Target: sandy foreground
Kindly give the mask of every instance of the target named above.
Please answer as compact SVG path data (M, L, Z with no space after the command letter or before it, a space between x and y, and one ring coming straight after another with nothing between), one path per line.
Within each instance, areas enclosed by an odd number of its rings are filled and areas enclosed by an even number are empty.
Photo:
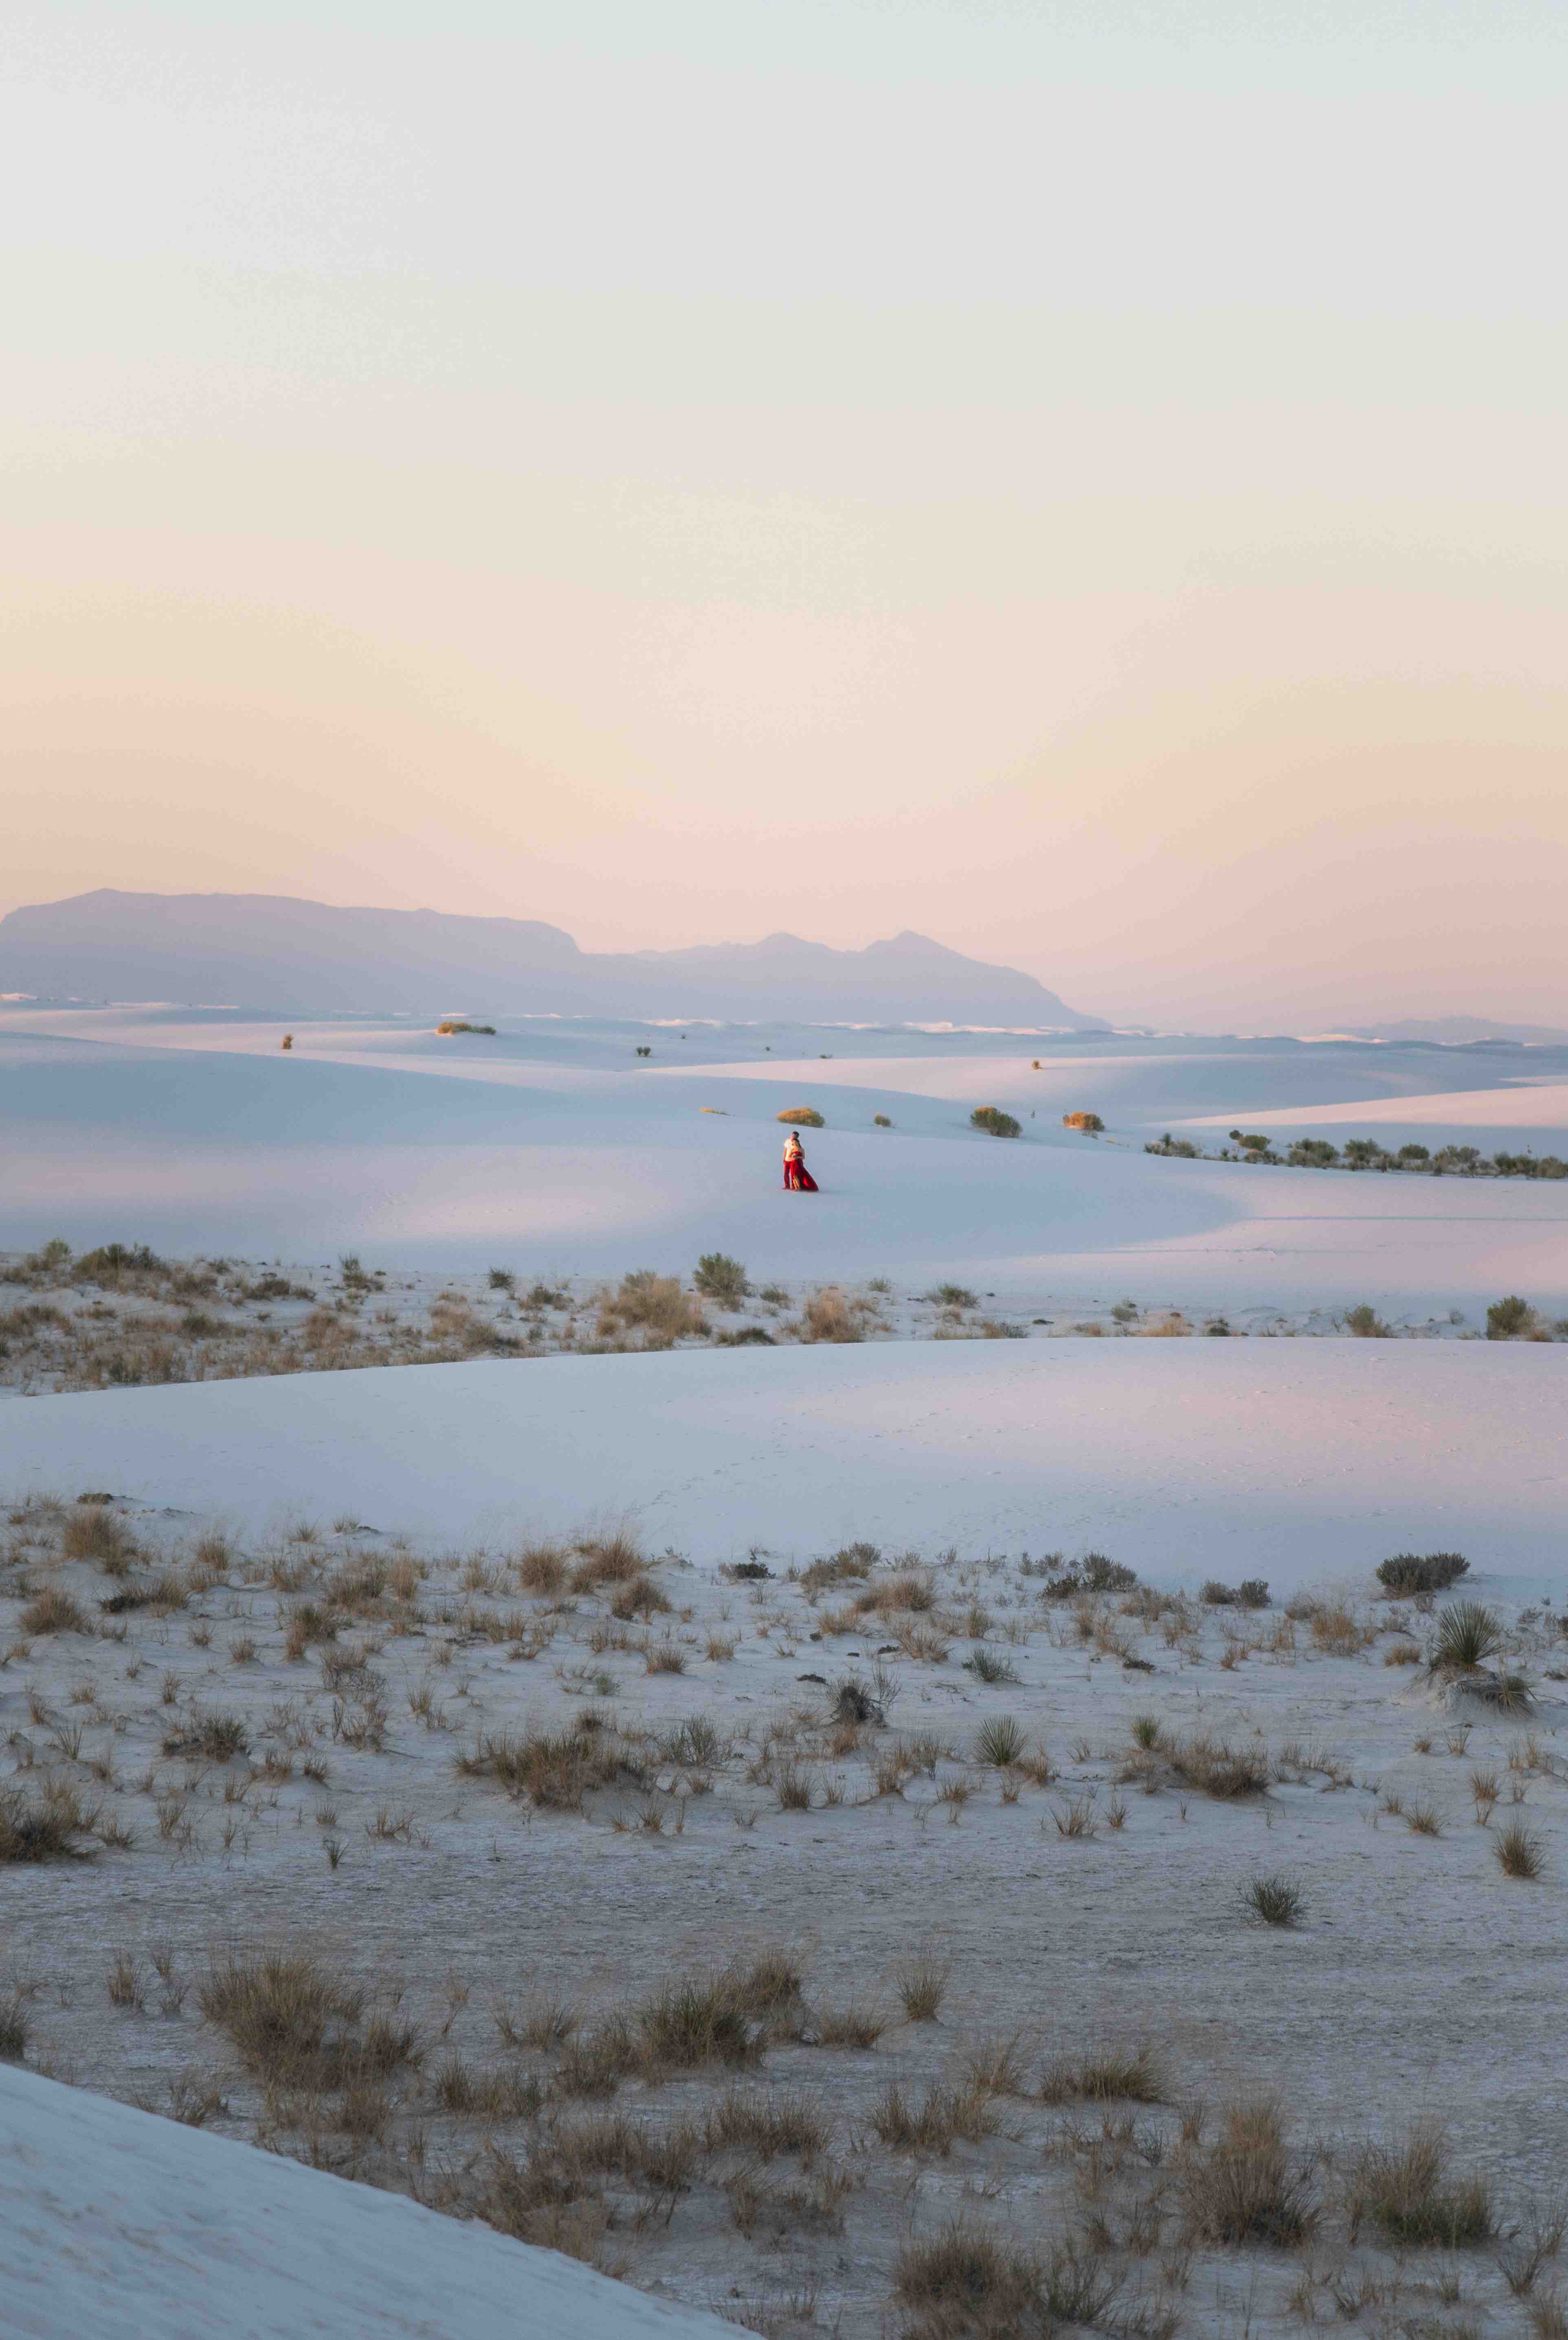
M36 2331L313 2329L283 2278L310 2277L323 2331L632 2333L638 2295L778 2335L1280 2331L1342 2322L1410 2340L1561 2332L1562 1967L1568 1948L1562 1344L1459 1339L1503 1290L1558 1304L1563 1188L1250 1171L1143 1155L1176 1084L1194 1115L1311 1094L1345 1066L1267 1056L1057 1067L1051 1100L1107 1104L1107 1145L971 1141L953 1105L1004 1063L878 1056L875 1083L825 1062L821 1087L900 1125L818 1133L826 1211L808 1221L771 1191L775 1068L657 1072L628 1107L625 1074L571 1046L473 1079L403 1037L315 1040L323 1062L278 1066L272 1034L122 1018L114 1034L39 1025L12 1037L13 1244L149 1239L184 1255L223 1243L321 1263L374 1234L394 1279L470 1278L478 1312L487 1261L585 1280L729 1248L758 1278L884 1274L888 1324L860 1343L516 1358L25 1396L0 1410L0 1710L7 1821L52 1857L0 1862L0 2018L19 2074L0 2067L1 2278ZM1398 1304L1407 1339L933 1339L917 1297L945 1265L998 1312L1052 1285L1072 1302L1286 1312ZM1434 1599L1381 1599L1374 1568L1397 1552L1464 1553L1470 1572ZM1470 1678L1434 1669L1445 1607L1485 1608L1500 1639ZM1394 1094L1384 1050L1345 1107ZM1248 1896L1275 1880L1300 1896L1276 1924ZM253 2226L235 2258L232 2187L248 2185ZM1261 1579L1266 1606L1203 1600ZM1500 1128L1528 1112L1499 1081Z

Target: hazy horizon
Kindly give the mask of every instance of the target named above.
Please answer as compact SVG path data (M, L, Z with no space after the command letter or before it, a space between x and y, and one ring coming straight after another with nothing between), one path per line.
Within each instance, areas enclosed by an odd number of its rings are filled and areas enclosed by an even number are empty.
M752 939L779 928L844 947L912 927L1118 1022L1296 1030L1455 1014L1566 1024L1560 934L1567 862L1559 301L1563 27L1544 5L1318 2L1277 15L1220 0L1173 11L997 0L683 0L448 9L169 5L134 12L74 1L19 12L0 113L9 183L6 548L0 557L4 909L94 889L252 892L548 920L595 951Z

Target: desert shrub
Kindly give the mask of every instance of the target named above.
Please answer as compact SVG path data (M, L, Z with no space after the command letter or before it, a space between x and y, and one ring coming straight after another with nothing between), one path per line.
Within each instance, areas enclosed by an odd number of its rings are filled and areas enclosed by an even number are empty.
M1111 1561L1106 1555L1091 1552L1071 1562L1054 1574L1047 1572L1043 1591L1046 1598L1054 1601L1075 1599L1078 1594L1133 1591L1137 1585L1136 1572L1126 1565Z
M208 1713L194 1708L186 1724L173 1726L162 1741L164 1754L198 1754L213 1763L225 1763L246 1752L249 1745L247 1732L240 1716Z
M908 2021L935 2021L945 1997L950 1968L947 1963L923 1954L907 1963L896 1977L896 1985Z
M1332 1167L1339 1159L1338 1149L1328 1141L1317 1139L1303 1139L1292 1145L1285 1159L1293 1166Z
M715 1252L700 1255L693 1277L694 1285L703 1297L726 1307L734 1306L747 1296L749 1287L743 1263L721 1252Z
M68 1560L94 1561L111 1573L121 1573L137 1555L137 1545L111 1511L96 1502L87 1503L81 1499L67 1517L61 1541L61 1555Z
M831 1556L813 1561L801 1574L801 1588L809 1593L820 1591L846 1581L867 1578L880 1557L877 1547L862 1541L843 1547ZM733 1572L738 1575L743 1572L743 1564ZM758 1572L765 1576L769 1572L762 1566Z
M881 1128L889 1128L894 1125L888 1115L879 1113L873 1115L873 1125Z
M1206 1605L1258 1610L1269 1606L1266 1580L1244 1580L1236 1587L1229 1587L1216 1580L1206 1581L1201 1597Z
M450 1036L464 1034L494 1036L496 1028L487 1024L481 1024L457 1018L450 1018L440 1021L435 1028L438 1036Z
M986 1106L976 1108L969 1116L970 1125L978 1130L997 1137L1017 1138L1021 1135L1021 1124L1012 1115L995 1106Z
M1291 2163L1285 2146L1279 2110L1270 2102L1231 2107L1219 2139L1206 2155L1191 2158L1183 2173L1182 2194L1188 2231L1195 2239L1230 2246L1257 2241L1276 2247L1296 2246L1306 2238L1313 2222L1304 2176Z
M863 1311L837 1286L828 1286L811 1295L803 1304L801 1314L801 1339L808 1344L822 1343L846 1344L860 1342L864 1337Z
M1490 2191L1484 2178L1448 2182L1451 2149L1444 2133L1433 2119L1418 2121L1402 2148L1374 2147L1365 2150L1355 2176L1351 2205L1353 2224L1369 2216L1394 2245L1456 2248L1484 2242L1494 2229Z
M1041 2269L1034 2258L967 2218L959 2216L928 2240L909 2239L903 2245L894 2268L894 2289L902 2305L919 2315L926 2328L939 2334L962 2334L1033 2335L1048 2328L1041 2295Z
M825 1118L816 1108L809 1106L799 1106L782 1110L775 1116L778 1122L793 1125L818 1128L825 1126Z
M1501 1646L1502 1624L1496 1614L1481 1603L1466 1601L1450 1604L1439 1613L1432 1663L1434 1670L1469 1671L1478 1668Z
M1406 1597L1446 1590L1469 1571L1468 1560L1457 1553L1444 1552L1421 1556L1411 1553L1394 1554L1379 1564L1374 1573L1388 1597Z
M1199 1158L1199 1148L1190 1141L1176 1138L1169 1133L1165 1133L1158 1141L1146 1142L1144 1148L1146 1154L1188 1159Z
M516 1733L480 1734L472 1754L457 1758L458 1770L467 1777L494 1779L513 1796L527 1797L540 1809L577 1810L585 1792L620 1781L640 1782L644 1767L631 1751L611 1735L581 1727L590 1720L585 1712L576 1728L554 1732L526 1730Z
M58 1782L46 1786L39 1799L32 1800L22 1790L11 1787L0 1790L0 1865L36 1863L50 1859L81 1857L74 1839L90 1829L94 1815L84 1810L77 1791L66 1783Z
M1245 1909L1264 1923L1283 1928L1295 1925L1305 1907L1305 1895L1299 1884L1285 1874L1252 1879L1244 1889L1242 1898Z
M647 1620L656 1613L670 1613L672 1604L657 1584L645 1575L630 1580L617 1590L611 1601L611 1614L623 1623L638 1616Z
M1165 2071L1153 2049L1145 2042L1131 2049L1102 2050L1082 2058L1058 2057L1044 2069L1037 2092L1040 2101L1052 2106L1078 2101L1106 2104L1121 2101L1158 2104L1167 2100L1168 2086Z
M737 2067L757 2060L764 2042L746 2010L741 1989L733 1975L725 1975L710 1980L690 1978L670 1982L639 2011L638 2026L648 2061L659 2070L690 2070L711 2061Z
M505 1292L510 1294L514 1291L516 1279L515 1272L502 1267L491 1266L487 1273L490 1289Z
M524 1591L542 1595L552 1595L561 1591L567 1580L566 1563L561 1552L550 1545L531 1545L523 1549L516 1562L520 1585Z
M963 1662L964 1670L970 1671L977 1680L988 1685L997 1684L1017 1685L1022 1681L1016 1669L1007 1658L982 1646L977 1646Z
M1534 1330L1536 1321L1533 1308L1520 1295L1511 1294L1490 1305L1486 1313L1488 1340L1514 1338Z
M20 2063L24 2060L30 2030L29 2023L20 1991L14 1988L7 1998L0 2003L0 2062Z
M571 1579L575 1591L587 1591L605 1583L621 1583L643 1575L646 1565L639 1547L624 1532L609 1536L586 1539L576 1547L581 1558Z
M199 1995L203 2015L227 2035L244 2066L267 2083L309 2088L365 2087L420 2057L414 2028L377 2015L361 2028L364 1995L305 1956L273 1951L249 1957L235 1953L212 1969Z
M1540 1877L1543 1864L1544 1851L1542 1838L1516 1819L1497 1834L1493 1840L1494 1854L1505 1876L1533 1881Z
M93 1627L84 1611L71 1594L57 1587L45 1587L22 1610L21 1621L24 1633L35 1636L68 1632L81 1634L91 1634Z
M644 1269L625 1274L616 1294L603 1297L600 1304L600 1332L611 1334L619 1329L640 1329L651 1343L667 1344L685 1335L702 1334L707 1329L699 1300L684 1292L678 1278L660 1276L652 1269Z
M1185 1741L1170 1741L1166 1758L1176 1776L1217 1800L1227 1800L1267 1791L1271 1770L1265 1753L1251 1747L1236 1750L1227 1741L1216 1740L1206 1734L1197 1734Z
M1071 1129L1089 1133L1102 1132L1105 1125L1102 1118L1095 1112L1079 1109L1067 1113L1062 1117L1062 1126Z
M126 1245L116 1242L97 1247L77 1259L72 1271L73 1280L78 1283L94 1283L114 1286L127 1275L145 1277L163 1275L168 1272L167 1264L146 1245Z
M1362 1303L1346 1311L1345 1321L1347 1331L1355 1337L1384 1339L1393 1337L1391 1327L1378 1316L1374 1306L1368 1303Z
M984 1721L977 1733L975 1743L975 1760L997 1769L1006 1769L1014 1764L1024 1752L1026 1741L1022 1728L1013 1716L1000 1715Z

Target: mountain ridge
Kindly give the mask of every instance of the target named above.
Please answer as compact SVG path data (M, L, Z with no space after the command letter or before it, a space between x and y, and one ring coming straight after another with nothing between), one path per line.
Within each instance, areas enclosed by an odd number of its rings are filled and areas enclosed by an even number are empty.
M288 895L152 894L102 888L55 902L24 906L0 919L0 991L40 996L230 1004L268 1011L436 1012L461 997L473 1011L908 1022L1002 1022L1071 1030L1106 1029L1101 1019L1074 1010L1031 975L969 957L909 928L857 949L824 945L779 930L749 944L720 943L620 953L585 953L567 931L542 920L324 904Z

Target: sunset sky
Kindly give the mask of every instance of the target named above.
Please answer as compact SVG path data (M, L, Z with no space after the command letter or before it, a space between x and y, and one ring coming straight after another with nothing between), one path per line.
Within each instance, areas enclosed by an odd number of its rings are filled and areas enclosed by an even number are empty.
M1568 1025L1568 588L1562 240L1568 203L1562 7L1469 0L553 0L28 6L11 11L1 106L5 497L0 542L0 909L98 887L263 891L553 919L591 948L752 937L779 927L842 945L910 927L1036 972L1077 1006L1126 1018L1290 1026L1468 1010Z

